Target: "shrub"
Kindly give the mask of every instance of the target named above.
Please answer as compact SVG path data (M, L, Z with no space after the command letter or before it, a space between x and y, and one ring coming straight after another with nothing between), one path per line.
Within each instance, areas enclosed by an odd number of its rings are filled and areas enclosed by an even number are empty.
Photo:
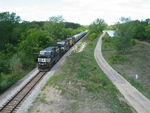
M95 33L93 33L89 35L90 42L91 41L92 41L97 38L97 34Z
M15 55L11 58L10 63L10 67L13 74L15 74L19 73L22 69L22 64L19 57L16 55Z
M136 45L137 41L136 39L132 39L131 41L133 46Z
M115 55L110 57L110 62L114 64L122 63L126 60L125 56L121 55Z

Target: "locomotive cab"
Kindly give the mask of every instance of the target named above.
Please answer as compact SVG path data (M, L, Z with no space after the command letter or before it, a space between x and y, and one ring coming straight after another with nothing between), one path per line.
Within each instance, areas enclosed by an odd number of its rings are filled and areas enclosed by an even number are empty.
M54 64L63 56L63 54L69 50L71 46L72 46L84 36L87 34L87 31L83 32L82 32L66 39L67 40L63 40L59 42L58 41L56 45L53 45L43 50L41 50L38 56L38 70L41 71L49 71Z
M60 51L60 46L54 45L56 46L52 46L45 49L41 51L40 52L38 58L38 67L39 71L49 71L52 66L58 61L61 55L61 51L60 53L61 49Z

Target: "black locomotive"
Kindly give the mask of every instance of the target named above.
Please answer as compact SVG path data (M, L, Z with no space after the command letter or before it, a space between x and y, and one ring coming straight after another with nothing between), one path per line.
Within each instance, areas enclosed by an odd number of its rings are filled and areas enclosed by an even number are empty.
M83 32L82 32L66 39L58 42L57 43L56 45L53 45L49 47L44 49L45 50L41 50L38 56L38 67L39 71L49 71L50 69L65 53L66 52L78 41L87 34L87 31Z

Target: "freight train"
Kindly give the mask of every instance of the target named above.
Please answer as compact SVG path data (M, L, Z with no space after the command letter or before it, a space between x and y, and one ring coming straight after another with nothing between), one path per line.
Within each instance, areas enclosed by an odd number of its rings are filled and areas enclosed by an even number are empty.
M87 31L83 32L82 32L66 39L61 41L57 42L57 44L50 46L49 47L42 50L40 52L38 56L38 70L41 71L49 71L54 64L68 51L71 47L83 37L87 34Z

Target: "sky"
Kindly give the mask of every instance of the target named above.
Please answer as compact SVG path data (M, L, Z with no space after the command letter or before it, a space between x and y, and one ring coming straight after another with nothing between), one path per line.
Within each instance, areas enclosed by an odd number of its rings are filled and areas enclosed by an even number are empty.
M62 15L66 22L67 21L72 22L79 23L83 25L88 25L92 23L95 19L100 18L104 19L106 23L110 25L113 24L117 23L119 21L120 17L129 17L133 20L139 19L140 20L145 20L146 18L150 18L150 0L0 0L0 12L6 12L4 11L14 12L19 16L20 16L22 20L31 21L44 21L49 19L49 17L54 16Z

